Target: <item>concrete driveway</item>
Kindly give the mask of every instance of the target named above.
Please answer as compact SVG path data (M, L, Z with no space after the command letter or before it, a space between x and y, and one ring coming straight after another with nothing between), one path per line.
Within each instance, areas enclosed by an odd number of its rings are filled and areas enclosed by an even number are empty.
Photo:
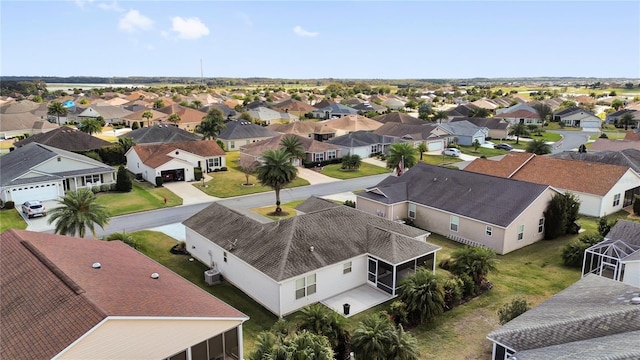
M162 185L183 199L183 205L189 205L210 202L219 200L221 198L214 197L207 194L196 188L193 184L197 182L190 182L181 181L177 182L167 182ZM210 175L203 174L206 182L210 180Z
M54 224L48 224L49 215L49 211L54 208L59 206L58 202L54 200L44 201L43 204L45 207L47 215L42 217L37 217L29 219L26 215L22 213L21 208L21 204L16 204L16 210L23 218L27 224L27 230L39 232L49 231L55 229Z
M322 174L319 172L309 169L302 167L298 167L298 177L307 180L311 185L341 181L338 179L332 178Z

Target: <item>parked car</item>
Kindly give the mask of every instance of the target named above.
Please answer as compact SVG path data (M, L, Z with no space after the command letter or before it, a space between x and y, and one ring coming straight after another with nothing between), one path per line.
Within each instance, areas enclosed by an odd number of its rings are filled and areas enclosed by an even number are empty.
M35 217L38 216L46 216L46 211L45 207L41 202L37 200L32 200L34 201L27 201L22 204L22 212L29 218Z
M513 150L513 146L510 145L506 143L495 144L494 147L496 149L500 149L509 151Z
M459 149L455 148L447 148L442 151L442 154L445 155L456 157L459 157L461 153L461 152Z

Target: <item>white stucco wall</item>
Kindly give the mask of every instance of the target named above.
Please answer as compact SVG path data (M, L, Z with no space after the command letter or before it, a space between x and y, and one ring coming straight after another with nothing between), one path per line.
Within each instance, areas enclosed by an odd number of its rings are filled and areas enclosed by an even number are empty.
M625 191L635 188L640 186L640 175L636 174L633 170L629 169L627 171L620 179L602 199L601 209L599 215L593 215L596 216L602 216L611 214L621 210L624 200L624 195ZM618 205L613 206L615 194L620 194L620 200Z
M48 173L56 173L66 171L82 170L90 168L95 168L96 166L88 161L83 161L69 158L62 156L57 156L46 161L33 168L34 170L43 172ZM60 161L56 160L60 157ZM87 160L91 160L89 157Z
M634 262L629 262L625 263L625 267L624 278L622 279L623 283L624 283L638 287L640 287L640 261L636 261Z

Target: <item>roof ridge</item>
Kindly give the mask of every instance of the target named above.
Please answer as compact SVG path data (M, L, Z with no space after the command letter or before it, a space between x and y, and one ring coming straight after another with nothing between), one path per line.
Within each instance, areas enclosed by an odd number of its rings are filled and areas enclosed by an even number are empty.
M34 257L48 269L71 290L78 295L85 293L86 291L58 267L43 253L32 244L25 240L20 240L20 244L24 246Z
M293 240L293 234L299 218L299 216L294 216L296 217L291 218L291 226L287 235L282 237L285 241L285 247L283 251L283 255L280 260L280 263L278 267L278 278L282 279L284 276L286 266L289 255L291 251ZM280 220L277 220L272 230L277 230L280 226Z

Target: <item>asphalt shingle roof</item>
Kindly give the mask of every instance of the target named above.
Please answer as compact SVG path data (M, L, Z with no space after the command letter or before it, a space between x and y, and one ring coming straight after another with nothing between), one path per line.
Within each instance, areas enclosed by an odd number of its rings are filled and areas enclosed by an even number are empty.
M36 134L14 143L15 148L21 147L27 144L35 142L65 150L74 152L78 152L94 150L102 147L111 145L113 144L78 130L66 127L59 127L45 133Z
M410 138L414 140L425 140L434 138L438 138L438 136L431 133L435 130L437 126L436 124L423 123L418 125L405 123L388 122L383 125L374 131L374 133L397 138Z
M640 149L634 149L630 148L617 151L606 151L582 153L572 152L563 152L551 155L554 158L601 163L614 165L618 165L631 168L635 171L640 174Z
M188 141L163 144L155 144L137 145L132 147L130 151L135 151L138 155L141 161L148 166L155 168L173 159L174 158L168 155L176 150L181 150L204 157L225 156L226 154L214 140L202 140L200 141Z
M218 138L226 140L251 139L260 138L266 138L279 135L279 133L248 121L242 120L235 121L229 121L225 123L226 127L218 136Z
M240 147L241 152L258 157L268 150L276 150L282 148L281 142L284 137L294 136L297 137L302 146L305 153L315 153L324 152L330 150L340 150L340 146L314 140L310 138L292 134L279 134L270 138L246 145Z
M132 138L136 144L158 144L201 140L202 138L200 135L183 130L176 126L166 124L164 125L152 125L154 126L140 128L119 136L121 138Z
M384 123L388 123L390 122L395 123L399 123L417 125L422 125L426 123L422 120L406 114L398 112L392 112L390 113L374 117L373 119L379 122Z
M385 141L384 136L376 134L371 132L365 131L356 131L341 136L330 139L326 142L330 144L351 148L355 147L359 147L378 144L388 143L392 141Z
M505 130L510 124L502 119L496 118L479 118L459 117L455 117L450 122L452 123L462 121L466 121L476 126L481 127L485 127L489 129L500 130Z

